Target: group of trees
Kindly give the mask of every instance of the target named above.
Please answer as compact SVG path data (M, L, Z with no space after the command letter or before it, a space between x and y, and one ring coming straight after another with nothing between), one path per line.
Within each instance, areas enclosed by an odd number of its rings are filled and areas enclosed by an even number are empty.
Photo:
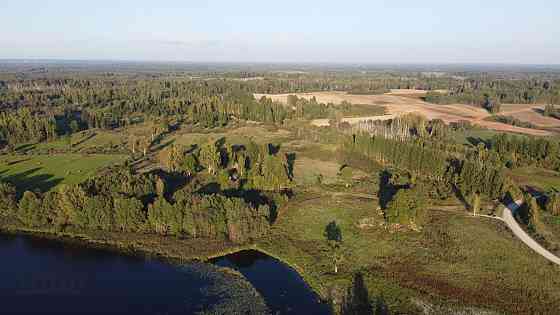
M560 109L552 104L547 104L544 109L543 115L547 117L552 117L558 119L560 119Z
M378 194L381 208L383 211L385 219L388 224L396 224L409 227L415 229L419 229L426 223L427 215L426 203L427 197L426 190L423 183L417 181L417 178L413 175L409 174L405 177L400 176L400 174L395 174L387 169L380 172L379 181L379 189Z
M53 115L48 115L44 113L33 112L27 108L22 108L15 111L4 111L0 112L0 142L11 145L24 142L49 140L54 138L58 135L57 128L57 123Z
M105 170L100 174L77 185L64 185L55 190L44 193L25 191L18 201L15 187L8 183L0 183L0 215L16 219L24 225L30 227L56 226L60 229L68 227L109 231L154 233L182 237L199 237L223 239L241 243L260 236L267 232L271 219L271 209L267 204L253 205L242 198L217 194L208 194L200 190L194 181L189 182L180 189L170 192L164 179L153 174L135 174L128 166L119 166Z
M441 119L428 120L420 115L411 113L406 115L400 116L393 119L385 120L372 120L362 121L355 125L351 130L353 132L366 132L372 135L390 139L404 140L414 138L418 138L426 140L431 140L441 142L447 139L451 130Z
M384 165L391 165L418 175L422 174L435 179L442 179L446 173L448 166L446 153L439 150L435 149L424 143L418 142L412 139L405 139L401 140L386 138L382 136L371 136L367 133L361 133L343 138L340 149L346 155L360 155Z
M297 98L287 106L264 97L255 101L249 87L240 82L224 80L156 79L124 79L87 77L72 79L31 79L6 83L5 90L0 96L1 107L6 109L0 115L0 140L11 143L49 140L59 135L90 128L112 129L126 126L140 121L151 120L158 120L164 117L176 117L176 121L186 122L205 128L223 127L233 120L245 120L281 124L287 119L306 119L334 117L334 106Z
M453 186L466 196L476 193L481 193L491 198L496 199L502 198L504 194L508 189L510 184L503 172L501 164L492 159L493 155L489 153L487 149L483 147L480 152L474 152L461 156L440 149L428 142L423 142L416 139L401 140L389 139L379 136L371 136L365 133L361 133L346 137L341 144L341 149L345 155L358 155L386 166L391 166L409 172L414 177L422 177L436 183L433 188L441 186Z
M490 139L487 146L492 151L497 153L498 157L506 167L513 167L533 165L557 170L560 166L559 158L560 150L560 145L557 139L552 138L521 136L515 136L502 133L504 134L497 135Z
M488 120L494 121L519 127L526 128L535 129L538 127L537 126L530 122L524 121L521 120L512 116L498 115L494 115L490 117L489 116Z
M547 103L547 104L560 103L560 99L559 86L558 82L544 78L514 78L510 79L496 78L481 75L458 81L449 86L446 93L436 92L431 92L426 95L425 100L432 103L441 104L447 104L458 103L476 105L483 107L494 113L499 112L499 104L505 103L524 104Z
M225 138L216 140L211 140L198 147L191 148L187 150L182 146L174 145L164 152L165 163L171 171L180 171L190 176L200 171L205 171L208 175L216 177L217 181L223 189L238 189L272 191L280 192L293 188L293 162L288 155L278 153L278 147L271 144L259 145L252 141L248 141L245 145L240 144L228 145Z

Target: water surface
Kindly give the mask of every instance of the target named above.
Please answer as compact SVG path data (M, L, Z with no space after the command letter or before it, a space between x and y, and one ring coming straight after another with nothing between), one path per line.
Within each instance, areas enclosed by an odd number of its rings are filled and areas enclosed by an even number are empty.
M297 273L282 263L261 253L250 251L228 256L215 260L215 264L191 264L176 266L157 260L125 255L106 250L89 248L79 244L21 236L0 235L0 313L5 314L188 314L211 310L232 313L239 312L255 314L265 313L271 310L279 314L328 314L328 307L318 301L316 296ZM219 266L231 267L240 271L249 281L222 271Z

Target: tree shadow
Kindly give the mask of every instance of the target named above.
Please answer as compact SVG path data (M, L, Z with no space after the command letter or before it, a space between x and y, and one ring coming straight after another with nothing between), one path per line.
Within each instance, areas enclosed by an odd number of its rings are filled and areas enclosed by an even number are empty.
M74 147L76 147L88 141L97 135L97 133L96 132L92 132L88 134L83 138L81 139L77 142L71 145Z
M27 190L31 191L35 191L46 192L59 184L63 180L60 178L54 178L54 175L50 174L44 174L32 175L42 169L40 168L34 168L23 172L2 177L2 180L8 182L12 184L16 187L18 198Z
M540 108L533 108L532 110L537 113L541 115L544 115L544 110Z
M357 272L353 278L352 284L348 289L345 296L342 307L341 314L346 315L389 315L389 310L382 295L372 298L371 299L364 279L362 272Z
M396 189L391 183L392 174L385 168L379 175L379 191L378 195L379 199L379 204L382 209L385 209L396 193Z
M5 163L9 166L12 166L17 164L20 163L25 162L31 159L32 158L21 158L23 159L19 159L14 161L10 161L7 163Z
M190 147L186 149L185 154L191 154L195 152L199 147L198 144L192 144L189 146Z
M287 153L286 156L287 163L288 173L289 178L292 179L294 178L294 168L297 155L297 154L293 152L291 153Z
M154 151L159 151L164 149L171 145L175 142L175 138L164 143L159 143L151 150Z
M23 144L21 145L16 147L15 150L16 151L20 153L24 153L24 154L36 148L36 144Z
M488 141L479 137L474 137L470 136L465 139L470 143L470 144L476 147L478 144L483 143L487 148L489 145Z
M270 210L270 214L269 223L272 224L276 221L278 213L278 207L274 199L268 196L261 191L252 189L248 190L238 189L229 189L224 191L223 189L222 194L229 198L234 197L243 199L245 203L250 204L252 207L257 208L261 206L268 206Z
M470 209L471 207L470 203L468 201L463 194L460 189L456 184L452 183L451 185L452 189L453 192L456 197L466 209Z
M270 143L268 145L267 143L269 155L275 155L280 151L281 145L279 144L277 145Z

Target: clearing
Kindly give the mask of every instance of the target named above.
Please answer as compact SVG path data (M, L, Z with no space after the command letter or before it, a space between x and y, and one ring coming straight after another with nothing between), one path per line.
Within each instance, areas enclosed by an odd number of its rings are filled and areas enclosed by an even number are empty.
M44 192L49 190L61 184L76 184L94 175L96 170L117 163L123 162L127 156L123 155L112 155L90 154L86 155L78 154L55 154L51 155L5 155L1 157L0 164L0 178L9 182L13 182L19 191L32 190L38 189Z
M483 127L500 131L540 136L552 135L551 131L523 128L496 122L487 121L483 119L491 116L487 111L479 107L461 104L443 105L438 105L425 102L418 97L420 93L415 90L400 90L381 95L354 95L343 92L323 92L276 94L254 94L257 99L263 96L269 97L274 101L286 103L288 95L296 95L301 98L310 99L314 97L321 103L330 103L339 104L345 101L355 104L366 104L386 107L386 115L362 117L358 118L347 118L343 120L351 123L371 119L371 120L390 119L404 114L413 113L421 114L428 119L441 119L447 123L465 120ZM560 120L542 117L532 105L504 105L502 115L510 115L535 124L540 127L547 128L560 128ZM316 125L321 126L327 124L327 120L322 119L312 122Z

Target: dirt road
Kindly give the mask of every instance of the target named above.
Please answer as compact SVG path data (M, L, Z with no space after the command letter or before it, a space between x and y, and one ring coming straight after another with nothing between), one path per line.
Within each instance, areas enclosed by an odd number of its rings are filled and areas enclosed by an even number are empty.
M536 252L551 262L560 265L560 258L556 256L547 250L530 237L527 233L523 230L515 219L513 215L521 205L523 203L522 199L512 203L504 208L502 215L503 220L517 237L528 246Z

